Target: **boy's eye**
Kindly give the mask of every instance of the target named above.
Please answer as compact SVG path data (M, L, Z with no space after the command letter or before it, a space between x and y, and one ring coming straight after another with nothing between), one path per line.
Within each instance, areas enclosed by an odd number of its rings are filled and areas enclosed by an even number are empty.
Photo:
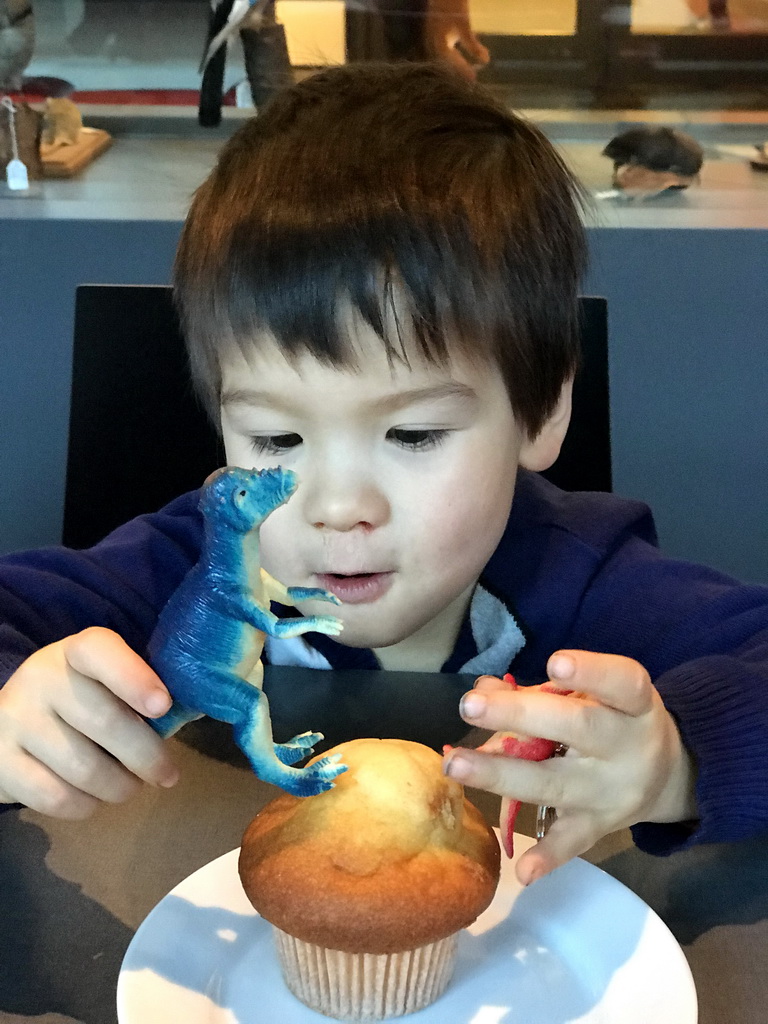
M435 448L444 441L448 433L447 429L420 429L392 428L387 433L387 438L394 441L398 445L403 448L414 451L426 450Z
M302 437L295 433L290 432L282 434L252 435L251 440L251 444L254 452L260 455L280 455L302 443Z

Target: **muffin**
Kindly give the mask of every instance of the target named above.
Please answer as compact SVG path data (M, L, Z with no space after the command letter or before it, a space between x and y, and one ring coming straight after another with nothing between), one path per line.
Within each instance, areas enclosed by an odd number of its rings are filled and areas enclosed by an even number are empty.
M305 799L283 794L266 806L245 831L239 862L240 879L253 907L274 926L277 950L285 980L291 991L312 1010L343 1020L375 1020L413 1012L433 1002L444 990L453 972L458 931L472 923L491 901L498 882L501 858L497 839L477 809L464 797L461 785L443 775L440 755L424 745L402 740L359 739L332 748L348 767L329 791Z

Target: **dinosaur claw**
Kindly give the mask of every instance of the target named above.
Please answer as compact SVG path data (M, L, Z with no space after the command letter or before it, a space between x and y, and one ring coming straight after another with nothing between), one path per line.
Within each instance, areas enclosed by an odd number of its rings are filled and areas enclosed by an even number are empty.
M336 595L329 591L319 588L288 587L288 595L291 599L296 601L317 600L325 601L337 605L342 605L341 601Z
M315 629L320 632L330 636L337 636L343 631L343 624L340 620L330 616L323 616L318 619Z
M296 736L284 743L274 745L274 753L283 764L291 765L311 755L314 751L314 746L324 738L322 733L307 732Z
M311 765L304 771L307 781L311 781L318 785L317 793L333 787L333 779L347 770L347 766L341 763L341 754L325 756Z

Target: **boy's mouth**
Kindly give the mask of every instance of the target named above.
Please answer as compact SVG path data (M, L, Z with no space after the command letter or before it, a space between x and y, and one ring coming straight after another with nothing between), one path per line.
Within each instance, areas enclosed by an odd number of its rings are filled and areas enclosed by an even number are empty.
M321 573L316 576L319 586L334 594L343 602L349 604L362 604L376 601L388 591L393 581L394 573L388 570L387 572L378 572L347 574L339 573Z

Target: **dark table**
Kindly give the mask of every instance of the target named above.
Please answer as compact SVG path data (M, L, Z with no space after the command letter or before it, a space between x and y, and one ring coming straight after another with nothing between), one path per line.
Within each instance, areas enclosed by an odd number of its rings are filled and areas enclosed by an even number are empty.
M115 986L123 954L137 926L160 899L191 872L238 845L245 826L276 791L255 778L232 743L226 728L206 720L189 726L171 742L182 779L172 791L147 787L128 805L104 807L87 822L63 822L24 809L0 814L0 1023L13 1024L34 1020L36 1024L115 1024ZM586 857L632 889L662 917L684 948L698 989L701 1024L765 1024L768 1010L768 840L700 848L666 858L652 858L634 849L627 831L603 839ZM310 727L324 730L329 744L357 735L401 735L440 746L466 734L455 709L458 696L471 685L471 679L406 673L327 673L282 668L269 670L266 681L279 740ZM472 790L469 794L494 824L498 814L498 799ZM533 809L523 809L518 830L532 835Z

